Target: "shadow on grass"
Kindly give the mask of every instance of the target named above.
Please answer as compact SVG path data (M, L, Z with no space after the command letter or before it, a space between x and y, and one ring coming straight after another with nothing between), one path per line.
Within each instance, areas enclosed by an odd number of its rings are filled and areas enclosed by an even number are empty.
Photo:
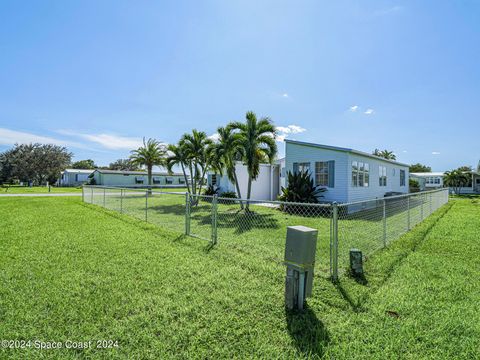
M217 217L218 229L233 229L235 234L241 234L256 229L279 229L278 215L272 209L272 213L261 213L253 211L248 212L236 208L232 208L227 211L219 211ZM193 222L201 226L210 226L212 222L211 205L205 205L201 203L191 208L191 216L192 226L194 226ZM149 212L153 211L157 214L167 214L185 217L185 205L176 204L174 205L162 205L149 207Z
M363 296L357 297L355 300L352 296L343 286L341 282L336 282L335 286L337 290L343 298L349 305L351 308L353 312L358 313L366 311L363 305L364 300L365 300Z
M285 314L287 323L287 330L297 349L306 356L309 357L315 356L322 357L330 340L328 332L322 321L318 319L314 311L307 305L303 311L285 310Z

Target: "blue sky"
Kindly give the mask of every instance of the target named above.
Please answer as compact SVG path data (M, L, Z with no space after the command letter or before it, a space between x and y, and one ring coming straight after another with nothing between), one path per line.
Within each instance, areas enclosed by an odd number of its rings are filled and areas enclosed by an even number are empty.
M475 166L480 159L480 2L476 1L111 1L48 1L26 2L1 0L0 5L0 151L9 148L15 142L53 142L67 145L77 159L92 158L101 165L127 156L143 137L153 137L168 143L176 142L183 133L195 128L214 134L217 127L231 120L243 120L246 110L253 110L260 116L270 116L281 131L281 137L371 151L375 148L394 150L400 162L423 162L440 171L466 164Z

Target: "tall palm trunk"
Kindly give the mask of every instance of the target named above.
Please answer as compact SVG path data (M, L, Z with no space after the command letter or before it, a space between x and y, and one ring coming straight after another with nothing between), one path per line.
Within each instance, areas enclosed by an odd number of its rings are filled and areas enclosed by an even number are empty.
M247 193L247 197L246 212L249 212L250 210L249 206L250 204L251 191L252 179L251 175L250 174L248 180Z
M187 187L187 192L190 193L191 193L190 188L190 184L189 186L188 180L183 162L182 161L181 166L184 177L185 182Z
M235 185L238 197L240 199L241 199L241 194L240 189L236 172L235 168L233 168L233 176L235 181ZM244 209L244 206L242 201L240 200L240 205L242 210Z
M151 194L152 192L152 170L153 166L151 165L147 165L147 169L148 187L148 194Z

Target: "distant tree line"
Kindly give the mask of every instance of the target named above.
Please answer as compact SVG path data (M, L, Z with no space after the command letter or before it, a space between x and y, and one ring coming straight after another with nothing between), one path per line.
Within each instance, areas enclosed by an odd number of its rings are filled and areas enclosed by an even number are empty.
M11 183L15 181L19 181L35 185L39 185L47 183L55 183L59 177L61 172L71 163L72 154L64 147L58 145L33 143L34 144L17 144L11 149L0 154L0 183Z

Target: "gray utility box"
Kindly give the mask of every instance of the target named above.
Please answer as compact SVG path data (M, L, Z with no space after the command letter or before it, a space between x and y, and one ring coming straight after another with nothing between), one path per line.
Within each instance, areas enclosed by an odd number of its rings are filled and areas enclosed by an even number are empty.
M285 295L286 306L290 309L296 308L303 309L303 305L305 298L311 296L312 292L316 248L318 231L314 229L303 226L289 226L287 230L285 249L285 264L287 267Z

